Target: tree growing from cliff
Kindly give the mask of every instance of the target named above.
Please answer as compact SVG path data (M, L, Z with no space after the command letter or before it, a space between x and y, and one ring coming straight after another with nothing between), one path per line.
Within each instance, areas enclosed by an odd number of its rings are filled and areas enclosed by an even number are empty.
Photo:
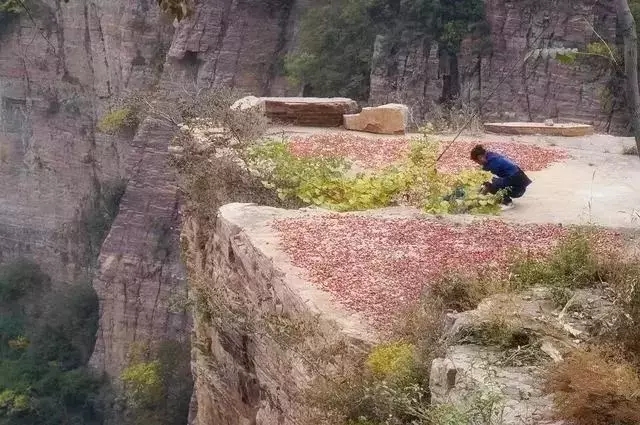
M326 1L318 3L307 12L301 23L299 51L285 59L285 71L293 82L304 86L303 95L346 96L361 100L368 99L370 74L373 66L373 50L377 35L382 36L385 57L394 57L400 49L415 40L438 41L443 67L443 98L448 101L459 93L459 85L457 74L457 56L463 40L471 34L483 33L485 29L484 3L479 0L418 0L409 2L396 0L350 0Z

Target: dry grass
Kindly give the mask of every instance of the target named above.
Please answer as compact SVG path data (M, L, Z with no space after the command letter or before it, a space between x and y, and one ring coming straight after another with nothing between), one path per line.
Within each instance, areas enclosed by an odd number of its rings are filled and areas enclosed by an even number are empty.
M548 379L548 390L554 394L557 418L568 420L580 425L603 425L607 424L630 425L640 423L640 378L636 369L613 350L600 348L595 349L577 351L563 362L557 365L550 371Z
M503 278L493 273L489 272L485 274L467 274L453 273L445 275L435 283L431 285L428 291L428 296L439 300L446 309L453 310L461 312L475 309L482 300L492 295L508 291L508 284Z
M456 101L448 107L433 102L429 107L425 118L431 128L438 133L457 132L461 130L475 134L479 134L483 132L483 124L476 107L467 103L460 101Z
M632 145L634 146L625 146L622 151L623 155L629 155L638 156L638 149L636 145Z

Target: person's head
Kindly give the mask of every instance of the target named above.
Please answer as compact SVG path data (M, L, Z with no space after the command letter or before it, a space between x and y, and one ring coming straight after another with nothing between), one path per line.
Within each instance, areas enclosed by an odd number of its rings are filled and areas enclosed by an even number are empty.
M481 165L482 165L486 164L487 160L486 156L487 152L483 146L481 145L476 145L471 151L471 152L470 156L473 161Z

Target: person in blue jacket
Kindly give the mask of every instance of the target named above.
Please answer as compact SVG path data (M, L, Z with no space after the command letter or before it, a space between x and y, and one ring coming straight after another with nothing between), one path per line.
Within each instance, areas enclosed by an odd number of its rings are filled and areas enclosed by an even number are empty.
M476 145L471 152L471 159L483 167L483 170L491 172L494 176L491 182L484 182L481 193L486 194L488 193L495 194L502 190L504 194L502 201L503 207L513 207L512 198L519 198L523 196L527 188L532 182L522 169L511 160L504 156L487 150L481 145Z

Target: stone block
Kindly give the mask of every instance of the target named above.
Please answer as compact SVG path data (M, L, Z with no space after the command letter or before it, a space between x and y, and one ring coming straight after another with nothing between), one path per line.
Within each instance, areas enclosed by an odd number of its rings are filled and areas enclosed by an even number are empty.
M381 134L405 134L408 121L408 107L401 104L387 104L382 106L365 108L358 114L344 115L344 124L346 129Z
M356 101L346 98L316 98L294 97L261 97L249 96L239 100L232 105L232 109L239 109L243 110L257 108L263 113L274 123L321 127L340 127L343 123L343 115L356 113L359 109Z

